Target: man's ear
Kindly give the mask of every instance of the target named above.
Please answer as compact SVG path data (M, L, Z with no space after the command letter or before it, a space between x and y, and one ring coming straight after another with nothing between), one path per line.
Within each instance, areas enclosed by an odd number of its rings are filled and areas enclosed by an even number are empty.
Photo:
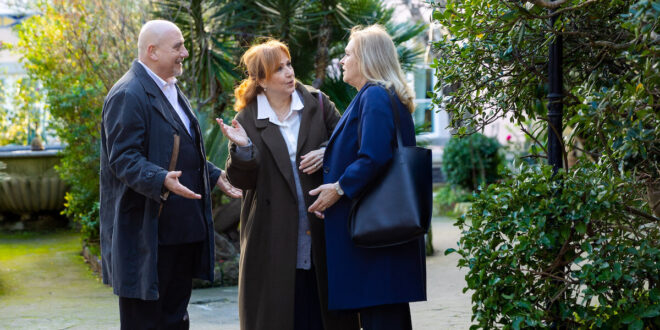
M154 45L149 44L147 48L147 54L149 58L153 61L157 61L158 59L157 47Z

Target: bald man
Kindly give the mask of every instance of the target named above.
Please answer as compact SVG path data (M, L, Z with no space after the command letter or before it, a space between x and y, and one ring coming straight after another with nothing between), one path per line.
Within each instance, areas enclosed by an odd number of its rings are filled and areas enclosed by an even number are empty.
M224 172L206 160L200 127L188 101L176 84L176 77L182 74L182 63L188 55L181 32L176 25L166 20L148 21L141 29L138 42L138 60L134 61L131 68L110 90L103 105L100 192L100 227L103 279L119 297L121 329L189 329L187 307L191 293L192 278L213 280L214 256L214 237L210 195L214 184L231 197L240 197L241 191L229 185Z

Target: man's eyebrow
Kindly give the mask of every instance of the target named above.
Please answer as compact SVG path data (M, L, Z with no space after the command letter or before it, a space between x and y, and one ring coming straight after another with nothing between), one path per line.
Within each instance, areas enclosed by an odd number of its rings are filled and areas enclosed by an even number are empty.
M182 44L183 46L183 41L179 41L181 42L176 42L178 43L174 44L174 48L179 48Z

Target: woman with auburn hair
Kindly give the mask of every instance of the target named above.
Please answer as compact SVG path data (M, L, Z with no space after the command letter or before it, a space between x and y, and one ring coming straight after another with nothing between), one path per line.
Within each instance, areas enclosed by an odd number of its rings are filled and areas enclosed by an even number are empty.
M230 126L217 119L223 133L230 141L230 151L226 166L228 180L243 191L240 225L239 314L241 330L278 329L358 329L357 315L353 313L329 312L327 306L327 279L323 222L307 209L314 199L307 193L321 183L324 147L339 119L339 114L332 102L319 91L296 81L288 47L279 41L272 40L250 47L240 59L247 70L248 77L235 89L237 115Z
M426 300L426 269L423 237L400 245L378 248L362 248L354 245L349 235L348 220L353 199L358 196L384 172L393 157L396 134L393 111L398 111L400 119L399 128L404 146L416 145L413 120L411 114L414 110L413 93L406 82L399 63L395 46L391 38L381 26L375 25L364 28L353 27L344 57L339 61L343 68L343 80L359 91L344 113L328 143L324 158L324 184L309 193L319 197L308 210L325 219L329 299L329 310L357 310L364 330L403 329L412 329L409 302Z

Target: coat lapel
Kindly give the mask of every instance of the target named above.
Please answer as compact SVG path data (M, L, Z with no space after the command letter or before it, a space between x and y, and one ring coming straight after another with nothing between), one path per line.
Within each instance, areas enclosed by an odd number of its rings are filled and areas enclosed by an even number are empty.
M182 108L188 117L191 125L191 129L194 129L197 134L197 136L201 137L201 129L198 122L197 118L194 113L188 99L185 96L181 91L177 84L176 87L179 102ZM180 125L183 127L183 123L179 120Z
M280 172L285 179L290 191L295 198L297 195L294 184L293 171L292 165L288 155L289 155L287 147L278 126L272 123L270 123L268 119L255 119L257 128L262 128L261 135L262 140L269 150Z
M367 83L358 93L353 99L341 117L334 130L328 142L326 152L330 147L338 134L343 128L354 110L354 109L359 102L358 101L362 95L365 90L374 83Z
M313 117L320 108L313 105L316 103L312 96L302 85L298 83L298 87L297 89L299 93L304 106L302 110L301 118L298 137L297 141L296 154L298 160L301 155L302 148L306 142L312 122Z
M332 133L330 137L326 146L326 153L327 155L329 150L330 150L334 143L334 141L339 133L343 128L348 120L347 119L350 115L352 109L352 103L343 114L340 119Z
M171 106L159 88L140 63L136 60L134 61L131 69L139 80L145 91L150 99L150 103L155 110L180 134L182 127L178 122L178 120L172 116L173 109L170 111Z

